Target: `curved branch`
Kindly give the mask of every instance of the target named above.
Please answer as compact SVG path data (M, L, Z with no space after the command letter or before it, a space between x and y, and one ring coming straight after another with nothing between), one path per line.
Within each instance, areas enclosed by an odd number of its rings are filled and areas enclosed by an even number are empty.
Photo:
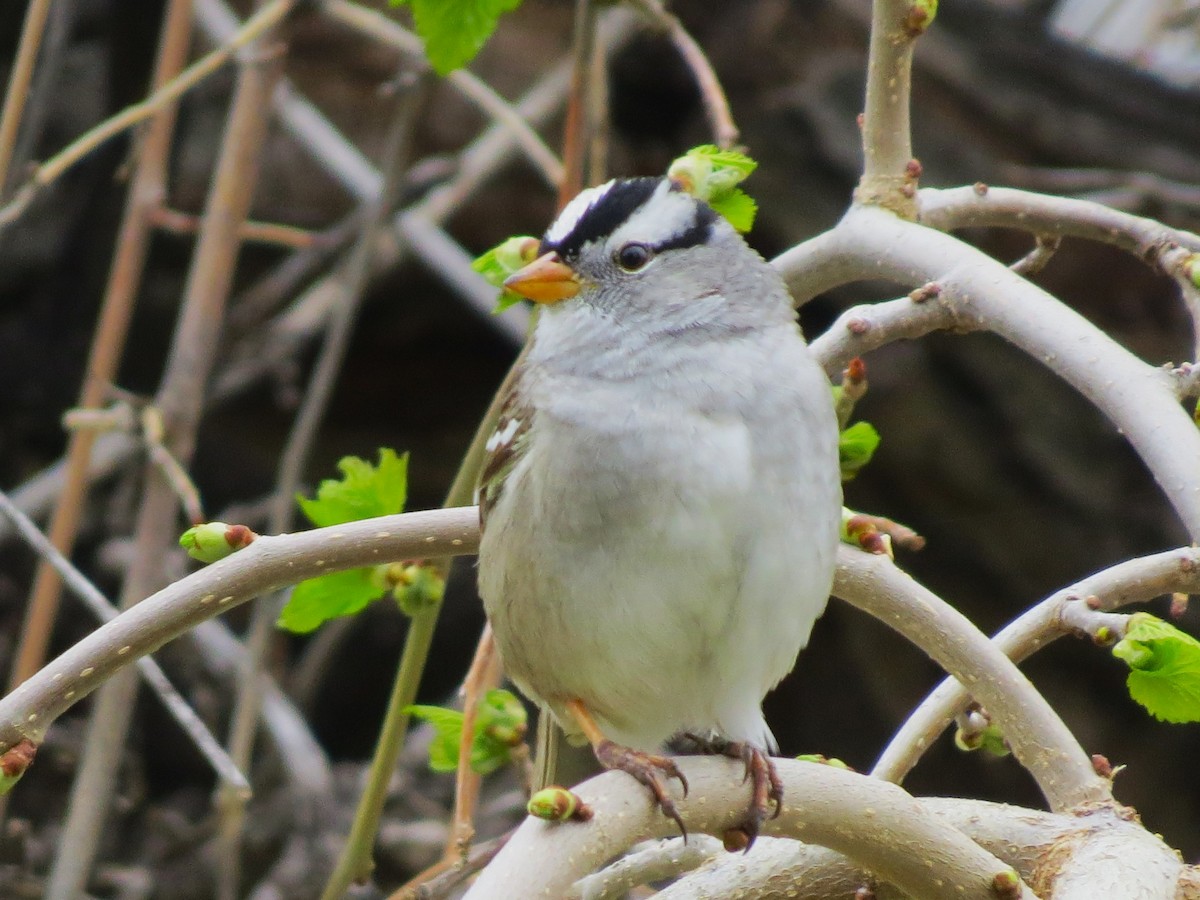
M787 840L762 838L747 856L724 854L709 864L693 878L683 878L656 895L659 900L715 900L736 895L741 900L764 900L796 895L780 891L804 887L803 900L845 900L872 877L844 856L820 847ZM922 797L918 800L927 811L958 830L1014 868L1028 884L1038 873L1038 865L1050 847L1074 832L1088 829L1074 816L1032 810L984 801L949 798Z
M1018 663L1067 632L1059 623L1064 606L1080 598L1097 597L1101 609L1110 610L1134 603L1144 602L1174 591L1200 592L1200 548L1182 548L1116 564L1056 592L1009 624L991 639L997 649ZM899 783L916 764L920 757L969 700L969 694L957 680L950 678L942 682L912 713L880 756L871 775Z
M53 720L121 669L200 623L262 594L329 572L406 558L462 555L476 552L478 544L478 512L475 506L401 514L287 535L257 538L250 546L155 593L84 638L0 700L0 750L7 750L25 737L38 744Z
M888 783L832 767L781 758L775 762L788 800L779 817L764 823L764 834L783 835L838 850L910 895L931 900L995 900L994 881L1012 869L926 809L922 802ZM530 818L523 823L467 893L468 900L501 900L565 894L576 880L641 840L673 834L676 826L649 804L645 787L622 773L607 772L574 789L596 811L589 823L552 823ZM720 834L737 823L744 812L747 791L738 762L714 758L682 758L677 761L691 786L688 797L675 800L690 833ZM1033 899L1033 894L1023 887L1014 897Z
M1169 373L1140 361L1080 315L981 252L952 237L876 209L854 207L834 230L792 249L774 261L792 285L802 284L805 296L854 280L883 279L915 287L935 280L944 292L940 302L951 304L956 322L966 328L996 332L1044 364L1083 394L1119 428L1148 467L1194 540L1200 542L1200 432L1177 402L1175 381Z
M1132 254L1151 265L1157 265L1162 251L1174 244L1200 253L1200 235L1167 226L1155 220L1116 210L1092 201L1047 195L1019 189L985 186L948 189L921 189L918 196L920 223L941 231L982 226L1013 228L1037 234L1073 237L1109 244Z
M1054 811L1075 809L1084 804L1111 801L1110 783L1095 774L1090 758L1045 699L1015 666L968 619L894 565L888 556L865 553L842 545L832 594L867 612L905 636L961 682L970 685L973 696L986 707L1004 733L1017 759L1033 776Z

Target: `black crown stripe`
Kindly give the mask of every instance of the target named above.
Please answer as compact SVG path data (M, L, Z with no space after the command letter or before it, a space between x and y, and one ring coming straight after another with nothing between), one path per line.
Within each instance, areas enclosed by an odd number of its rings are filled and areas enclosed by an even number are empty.
M644 177L619 180L582 213L574 228L563 238L555 242L542 240L541 253L555 251L564 257L573 256L581 250L584 244L605 238L610 235L647 201L662 182L661 178Z

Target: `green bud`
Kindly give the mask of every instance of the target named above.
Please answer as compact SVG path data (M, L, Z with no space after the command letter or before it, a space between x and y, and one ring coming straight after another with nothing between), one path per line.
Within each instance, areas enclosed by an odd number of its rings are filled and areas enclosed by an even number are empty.
M586 821L592 817L592 810L573 792L563 787L551 786L536 792L528 800L527 811L531 816L550 821L565 821L573 819L580 821Z
M445 586L444 577L432 567L424 564L412 564L404 567L399 576L392 591L394 597L400 608L406 615L413 616L420 610L436 606L441 603L444 596Z
M1200 289L1200 254L1193 253L1186 258L1182 264L1182 272L1189 280L1194 288Z
M0 755L0 796L8 793L11 789L17 783L34 760L37 752L37 745L27 738L22 738L19 742Z
M1149 668L1153 663L1155 655L1153 650L1141 641L1123 639L1113 646L1112 651L1113 655L1127 663L1130 669L1136 670Z
M502 689L494 689L487 693L480 705L477 716L477 727L481 732L502 745L509 748L517 746L523 742L528 728L528 715L524 705L512 692Z
M938 5L938 0L910 0L910 4L905 17L904 30L911 37L916 37L924 33L931 24L936 16Z
M188 528L179 539L179 543L191 557L205 563L215 562L249 545L258 535L244 525L231 525L220 522L210 522Z

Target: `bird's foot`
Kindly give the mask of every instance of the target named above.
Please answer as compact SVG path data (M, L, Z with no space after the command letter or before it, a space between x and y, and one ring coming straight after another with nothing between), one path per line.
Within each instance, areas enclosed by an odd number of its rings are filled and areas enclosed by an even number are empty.
M672 798L667 794L666 779L675 778L682 784L684 798L688 792L688 782L673 760L665 756L650 754L617 744L610 740L603 740L595 745L595 756L606 769L616 769L627 773L649 788L653 795L656 803L663 813L677 824L686 841L687 829Z
M783 786L772 759L765 750L745 741L732 741L718 736L704 737L689 733L687 737L694 741L701 752L742 760L745 767L744 781L750 781L752 789L751 800L746 820L726 832L724 839L727 849L748 851L753 845L760 831L762 823L768 819L778 817L782 809L783 795Z

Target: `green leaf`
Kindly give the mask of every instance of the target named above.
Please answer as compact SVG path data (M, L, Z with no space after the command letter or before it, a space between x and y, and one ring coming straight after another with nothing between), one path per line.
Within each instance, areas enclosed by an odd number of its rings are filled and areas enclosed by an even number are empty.
M456 710L435 706L413 705L404 710L411 715L431 723L435 730L435 736L429 747L429 763L432 770L438 772L454 772L457 768L457 759L462 729L463 714Z
M708 201L715 211L725 217L738 232L745 233L751 230L757 211L757 204L750 196L740 189L736 189L718 198L714 197Z
M494 32L501 14L517 8L522 0L408 0L412 5L417 32L425 43L426 55L434 69L443 76L471 61ZM400 5L407 0L392 0L394 5Z
M694 196L709 203L712 208L725 217L736 230L743 233L751 230L757 209L755 201L738 188L739 184L757 168L757 163L746 155L730 150L723 150L713 145L703 145L691 149L685 155L674 160L668 170L668 176Z
M1131 697L1158 719L1173 723L1200 722L1200 642L1166 622L1145 612L1131 615L1125 637L1112 648L1113 654L1131 667L1127 685Z
M407 454L397 455L392 449L382 448L379 452L379 463L377 467L357 457L346 456L336 464L343 474L342 480L325 480L320 483L315 500L298 496L297 500L306 516L319 528L379 516L402 512L406 499Z
M506 278L537 258L537 253L541 242L535 237L523 235L510 238L479 256L472 263L472 268L479 273L491 284L496 287L501 287Z
M329 619L355 614L385 593L372 577L372 568L360 568L326 575L304 581L297 585L277 621L278 626L294 633L309 633Z
M510 761L510 749L523 741L527 725L524 705L510 692L499 688L490 691L481 699L476 717L470 762L472 770L483 775L489 774ZM415 716L430 722L437 733L430 747L430 766L434 771L443 772L455 771L462 730L463 714L455 710L436 706L411 706L406 711Z
M881 440L879 433L869 422L860 421L842 431L839 438L839 458L843 482L851 480L871 459Z

